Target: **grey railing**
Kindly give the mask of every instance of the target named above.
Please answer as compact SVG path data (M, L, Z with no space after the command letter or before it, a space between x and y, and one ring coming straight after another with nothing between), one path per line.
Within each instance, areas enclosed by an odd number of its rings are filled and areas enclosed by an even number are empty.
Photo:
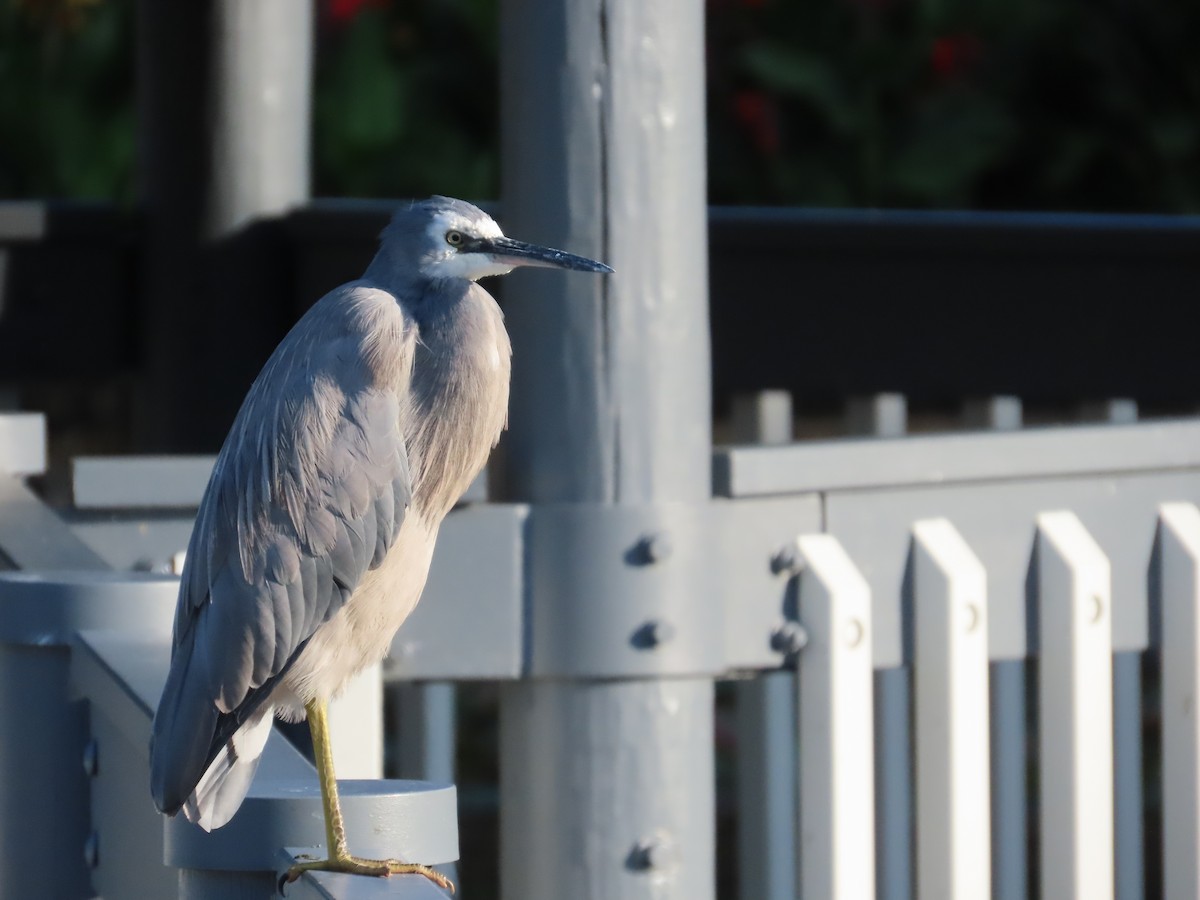
M1200 420L726 447L714 455L714 498L704 506L630 513L600 530L570 507L474 503L446 520L425 597L392 646L387 677L423 682L582 683L595 677L670 681L679 675L738 680L739 851L742 897L1025 897L1035 876L1044 896L1137 898L1161 878L1172 898L1195 892L1200 813L1192 791L1200 745L1185 698L1200 678L1195 620L1200 590ZM207 896L248 867L247 883L268 891L287 849L321 842L313 771L283 740L273 743L247 808L226 831L205 836L176 821L164 833L146 795L145 737L163 671L174 582L168 575L17 574L0 581L6 685L36 684L38 691L7 690L0 725L11 748L3 781L41 797L70 780L91 789L63 820L83 846L70 893L92 887L114 898L179 879L190 896ZM121 567L167 565L184 543L205 460L78 460L75 476L80 507L66 527L9 475L0 505L0 554L44 563L73 541L76 564L93 554ZM381 819L401 823L378 850L394 855L409 833L429 843L402 849L447 862L456 855L451 792L394 783L346 800L351 833ZM650 878L669 891L711 872L715 857L669 826L611 841L605 852L569 863L595 881ZM653 724L665 708L601 724L613 748L631 746L664 762L662 781L644 786L649 800L666 791L675 766L711 766L712 743L664 744ZM1146 756L1140 660L1147 652L1161 664L1163 756ZM0 830L34 859L62 849L63 837L19 826L27 804L9 790L0 806ZM0 446L26 475L39 469L35 422L0 418ZM766 395L740 412L743 432L787 438L786 403ZM1145 857L1146 774L1162 769L1164 852ZM582 567L587 576L573 596L618 598L565 612L538 599ZM515 746L569 744L572 738L533 720L526 740L500 742L502 770ZM553 821L563 832L590 828L585 809ZM437 746L424 761L448 770L444 716ZM28 667L39 652L60 675L33 679ZM546 761L555 778L570 779L569 755ZM525 856L505 854L501 870L530 864ZM570 644L573 632L591 635L588 645Z

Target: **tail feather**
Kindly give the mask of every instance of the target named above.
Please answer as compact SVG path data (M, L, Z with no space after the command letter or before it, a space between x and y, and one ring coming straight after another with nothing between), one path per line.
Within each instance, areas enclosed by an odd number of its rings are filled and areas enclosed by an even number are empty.
M211 755L213 740L218 727L220 714L215 705L199 687L202 682L203 662L197 658L195 641L185 641L176 647L167 681L154 719L150 748L151 776L151 792L159 810L170 815L177 813L207 767Z
M273 722L273 708L265 707L230 736L218 752L182 806L186 818L207 831L222 827L233 817L244 799L254 775Z

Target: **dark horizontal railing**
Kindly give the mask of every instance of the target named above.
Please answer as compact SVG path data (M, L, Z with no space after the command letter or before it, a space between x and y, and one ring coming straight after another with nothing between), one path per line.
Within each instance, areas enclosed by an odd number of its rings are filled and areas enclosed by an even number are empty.
M1030 403L1069 404L1100 397L1130 396L1147 407L1200 404L1200 360L1190 323L1200 274L1200 217L738 208L714 208L710 214L710 270L714 389L718 402L737 392L773 387L793 390L803 408L832 406L849 394L900 391L916 402L952 401L969 395L1016 394ZM187 336L146 334L142 304L171 300L139 296L142 236L136 214L93 205L0 202L0 381L15 383L37 378L89 378L122 372L138 373L146 341L187 340ZM330 287L360 274L396 201L317 200L282 220L259 226L275 231L287 252L271 255L275 282L286 287L269 302L286 308L256 311L252 326L233 319L229 327L257 330L240 339L246 372L254 372L292 319ZM210 398L218 407L235 408L241 394Z

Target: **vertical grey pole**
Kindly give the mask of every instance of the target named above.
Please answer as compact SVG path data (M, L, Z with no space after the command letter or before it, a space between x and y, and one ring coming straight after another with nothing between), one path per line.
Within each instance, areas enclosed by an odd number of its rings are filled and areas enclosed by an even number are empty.
M989 673L990 738L989 742L991 775L992 895L995 900L1025 900L1028 896L1029 873L1026 756L1026 668L1024 660L998 660L991 663ZM997 395L970 399L963 406L964 427L1004 431L1021 429L1023 422L1022 401L1015 396Z
M796 714L796 678L788 671L764 671L752 680L735 682L738 747L737 772L738 895L744 900L793 900L796 896L797 797ZM792 440L792 396L784 391L768 391L733 398L733 439L738 442L781 444Z
M991 726L990 736L992 800L992 864L994 900L1026 900L1029 896L1029 829L1026 735L1026 669L1024 660L997 660L992 663L989 675Z
M1115 652L1113 657L1114 753L1115 782L1114 793L1116 900L1141 900L1145 895L1144 816L1142 783L1141 708L1141 651Z
M912 715L911 692L911 660L908 665L874 671L874 707L877 871L876 896L881 900L907 900L912 897L915 883L913 821L913 774L911 728ZM850 398L846 408L846 425L849 433L888 438L902 437L907 431L907 401L903 394L885 393L870 396Z
M146 218L145 319L142 343L147 365L139 417L140 444L151 449L215 450L231 421L241 398L276 341L289 326L285 247L266 221L308 199L311 113L312 0L212 0L176 5L143 0L139 5L139 117L142 197Z
M1113 675L1115 844L1116 900L1140 900L1145 894L1144 808L1142 774L1142 709L1141 652L1127 651L1113 654ZM1106 421L1115 425L1137 423L1138 407L1136 400L1128 398L1113 398L1102 401L1082 404L1076 412L1082 421Z
M703 6L699 0L506 0L501 11L504 222L512 233L604 259L617 273L605 279L545 272L511 278L504 293L515 358L506 485L513 498L536 503L560 502L612 506L707 502L711 494L710 354L708 345ZM712 898L714 891L713 685L710 677L592 681L528 680L505 685L501 697L502 893L505 898Z
M449 783L454 783L455 735L455 685L451 682L437 682L421 683L397 682L388 686L387 692L398 732L397 778Z

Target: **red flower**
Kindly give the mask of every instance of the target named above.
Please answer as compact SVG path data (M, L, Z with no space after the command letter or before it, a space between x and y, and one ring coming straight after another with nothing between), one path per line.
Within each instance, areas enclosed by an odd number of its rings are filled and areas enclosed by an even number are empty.
M961 33L939 37L934 40L930 55L930 64L935 74L943 79L951 80L962 76L978 62L982 54L982 45L978 38L971 34Z
M372 8L381 9L387 7L387 0L329 0L327 10L330 20L337 25L345 25L354 19L363 9Z
M773 101L759 90L742 90L735 95L733 107L734 117L748 134L752 143L763 156L774 156L779 153L781 142L778 124L778 118Z

